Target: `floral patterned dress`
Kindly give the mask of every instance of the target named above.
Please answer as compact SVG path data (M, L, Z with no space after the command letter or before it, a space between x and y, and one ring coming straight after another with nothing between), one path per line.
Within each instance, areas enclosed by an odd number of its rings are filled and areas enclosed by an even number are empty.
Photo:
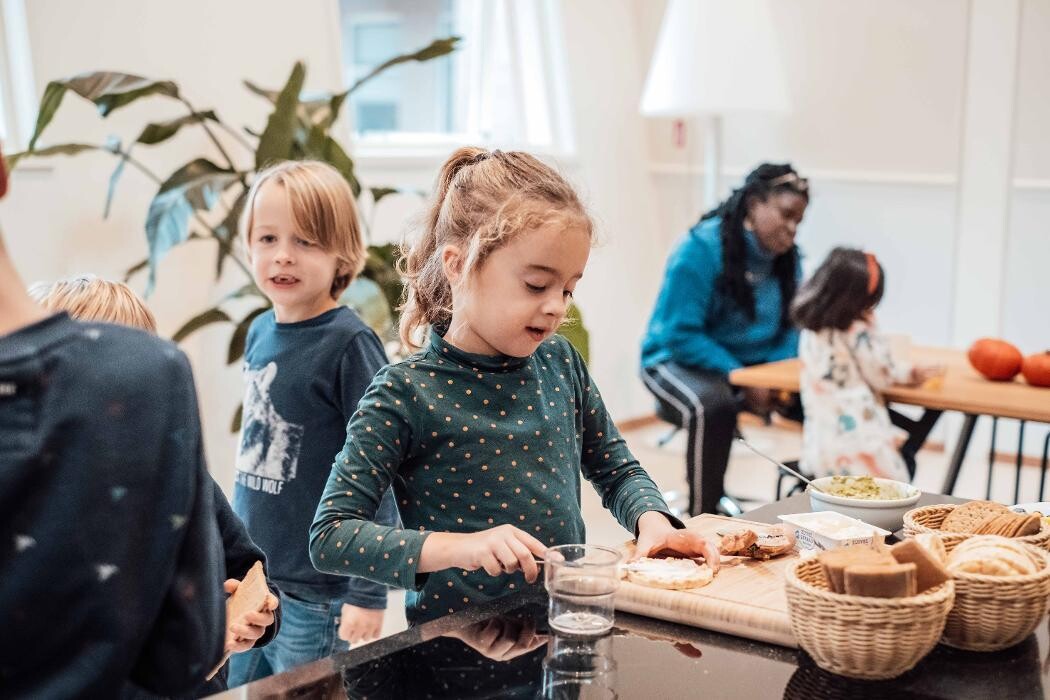
M895 383L909 383L912 369L910 363L893 359L887 339L869 321L857 320L848 330L826 329L819 331L804 330L800 335L799 355L803 365L800 379L802 400L805 412L802 464L806 471L817 476L840 474L868 475L909 481L908 471L896 445L907 433L892 425L881 393Z

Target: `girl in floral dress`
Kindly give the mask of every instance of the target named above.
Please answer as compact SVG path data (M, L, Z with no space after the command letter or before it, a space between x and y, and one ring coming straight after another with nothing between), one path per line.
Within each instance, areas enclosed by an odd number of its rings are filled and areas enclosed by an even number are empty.
M792 305L792 317L802 329L798 353L802 362L801 395L805 414L802 467L817 477L836 474L867 475L910 481L909 473L898 449L907 433L892 424L881 393L894 384L917 385L944 371L936 366L914 366L903 358L894 358L887 338L878 331L873 312L882 297L885 284L883 270L873 254L841 247L833 249L814 275L801 288Z

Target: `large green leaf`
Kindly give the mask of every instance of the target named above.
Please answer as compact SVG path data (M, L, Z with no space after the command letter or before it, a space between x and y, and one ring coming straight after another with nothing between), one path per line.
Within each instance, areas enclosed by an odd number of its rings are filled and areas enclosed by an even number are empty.
M135 142L147 145L155 145L173 137L184 125L195 124L208 120L218 122L217 114L212 110L196 112L168 121L148 124Z
M400 256L400 247L395 244L384 244L368 246L368 256L361 276L372 280L381 288L391 311L394 312L400 305L404 287L402 279L396 270L397 261Z
M461 37L451 36L446 38L436 40L424 48L412 53L397 56L384 62L354 83L346 92L351 93L358 89L365 83L395 65L412 61L423 62L449 54L455 50Z
M359 182L356 177L352 160L339 143L329 136L325 140L324 154L323 159L334 167L342 174L349 184L355 198L360 195L361 187Z
M218 307L214 307L195 316L186 322L175 333L172 337L172 341L178 343L193 333L208 325L216 323L231 322L229 315Z
M150 254L150 267L147 294L151 292L155 282L156 268L160 260L167 251L186 240L189 235L188 224L195 211L209 209L215 205L224 189L239 179L236 172L221 168L207 159L198 158L179 169L166 180L151 202L147 216L146 231Z
M216 280L221 277L226 259L233 254L233 246L238 233L239 222L249 190L244 189L232 203L227 214L214 231L219 237L216 264Z
M54 155L76 155L85 151L102 150L106 150L104 148L93 144L71 143L67 143L34 150L29 150L12 154L4 157L7 170L10 171L14 169L19 161L28 157L46 157Z
M296 112L304 127L320 126L327 131L337 118L343 104L348 95L348 90L337 93L308 93L300 94ZM262 88L249 81L244 81L244 85L252 92L275 104L281 92Z
M292 154L296 122L296 111L299 96L305 77L305 68L302 62L297 62L294 67L288 80L275 102L275 107L268 120L267 126L261 136L256 153L256 169L262 169L272 162L289 158Z
M581 356L585 364L589 362L589 333L584 325L581 311L577 305L574 303L569 306L565 322L557 332L569 341Z
M178 86L172 81L160 81L120 72L88 72L66 79L51 81L47 86L42 99L35 129L28 148L33 151L37 140L45 128L52 120L67 90L71 90L82 97L94 103L103 117L120 108L142 97L156 94L178 98Z
M243 357L247 335L252 322L256 317L269 310L270 306L265 306L256 309L251 312L239 322L232 336L228 350L227 364L233 364Z

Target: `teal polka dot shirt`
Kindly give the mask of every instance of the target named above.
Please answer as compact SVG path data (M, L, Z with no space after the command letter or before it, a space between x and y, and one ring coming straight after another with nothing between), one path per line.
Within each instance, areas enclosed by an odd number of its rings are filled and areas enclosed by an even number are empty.
M452 346L432 330L429 346L414 356L379 371L349 424L346 445L338 454L311 529L311 559L321 571L356 576L407 589L407 618L413 623L441 616L478 602L515 592L526 585L521 572L494 577L484 572L453 569L426 574L416 572L423 542L431 532L473 533L509 522L549 546L586 541L580 502L581 476L591 482L606 506L624 527L634 533L639 516L649 510L668 512L657 488L636 460L615 427L580 356L562 336L553 336L526 358L468 354ZM371 523L384 491L392 484L404 528Z

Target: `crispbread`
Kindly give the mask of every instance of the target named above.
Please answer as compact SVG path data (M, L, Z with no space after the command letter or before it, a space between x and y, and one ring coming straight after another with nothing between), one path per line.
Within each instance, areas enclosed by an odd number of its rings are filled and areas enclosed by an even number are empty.
M239 583L237 588L226 601L226 625L247 613L262 611L270 592L266 582L264 569L261 561L257 560L248 571ZM222 667L230 657L230 653L226 652L220 662L210 673L205 680L210 680Z
M941 523L940 529L945 531L971 534L975 532L977 526L984 520L990 516L1008 512L1007 506L991 501L971 501L958 506L951 511Z
M1042 528L1042 516L1038 513L1029 513L1020 524L1014 535L1016 537L1028 536L1038 534Z
M235 591L226 601L227 615L227 620L232 621L249 612L257 612L263 609L269 590L266 583L262 562L257 560L243 578Z
M973 534L1005 535L1004 531L1007 526L1014 526L1013 514L1007 512L1003 512L987 516L973 527Z
M1023 544L1004 537L991 535L978 535L962 542L955 548L949 557L948 568L952 573L968 573L999 576L1028 575L1036 573L1043 568L1044 563L1035 557Z
M705 564L700 564L691 559L673 558L650 558L644 557L629 563L623 568L627 580L641 585L672 590L684 590L701 587L710 583L715 573Z
M919 533L914 536L915 541L922 546L934 556L942 565L946 563L948 555L942 539L937 534L929 533Z

